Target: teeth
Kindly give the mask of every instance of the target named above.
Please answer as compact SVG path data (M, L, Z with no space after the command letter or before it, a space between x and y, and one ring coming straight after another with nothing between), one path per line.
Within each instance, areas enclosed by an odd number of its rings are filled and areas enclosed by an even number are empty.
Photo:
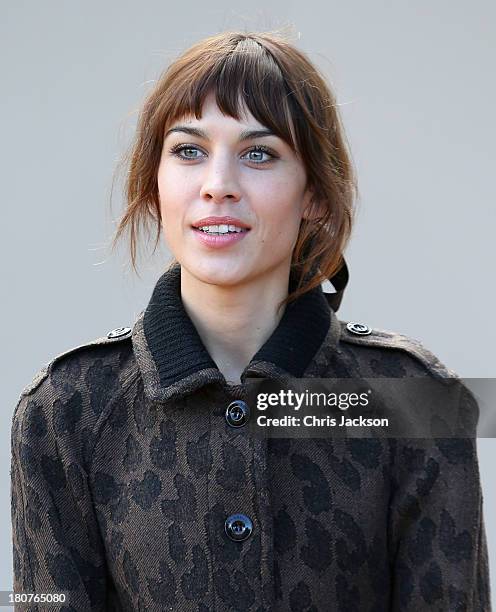
M238 233L246 231L246 230L233 225L222 224L218 225L202 226L198 228L206 233L219 234L225 234L229 232L234 232Z

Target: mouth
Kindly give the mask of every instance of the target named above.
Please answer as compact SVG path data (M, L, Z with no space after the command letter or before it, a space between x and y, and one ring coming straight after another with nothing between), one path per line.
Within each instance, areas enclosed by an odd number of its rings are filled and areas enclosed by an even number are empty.
M252 228L242 228L238 226L230 225L222 224L224 225L212 225L208 226L198 227L192 225L191 228L197 232L199 232L207 236L224 236L240 234L248 233Z
M244 228L224 226L211 226L207 229L203 229L193 226L191 226L194 235L203 248L214 249L229 247L243 240L251 230L251 228Z

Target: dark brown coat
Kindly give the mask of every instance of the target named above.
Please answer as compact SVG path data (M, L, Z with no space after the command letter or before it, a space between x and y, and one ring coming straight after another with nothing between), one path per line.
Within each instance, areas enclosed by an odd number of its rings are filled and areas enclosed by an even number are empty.
M15 591L68 593L67 603L58 609L81 612L90 610L283 612L490 611L487 553L475 441L454 441L448 448L422 439L263 439L248 435L246 427L232 428L226 421L226 407L235 399L244 399L244 385L229 386L209 356L180 300L180 267L161 276L148 306L130 330L122 330L56 357L22 393L12 421L12 517ZM288 307L277 329L248 365L242 376L317 378L450 376L454 374L418 342L394 333L378 330L359 336L338 320L320 287ZM245 541L234 541L226 535L225 520L237 512L252 519L253 531Z

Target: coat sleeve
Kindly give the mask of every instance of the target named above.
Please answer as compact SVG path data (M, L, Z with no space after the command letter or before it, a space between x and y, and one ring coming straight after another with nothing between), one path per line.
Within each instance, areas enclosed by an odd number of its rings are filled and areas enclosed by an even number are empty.
M13 588L15 593L66 593L66 601L58 607L32 603L26 610L104 610L107 577L104 551L91 499L83 455L84 437L92 428L86 428L83 416L83 397L79 391L65 392L55 387L48 378L27 394L22 394L13 414L11 434L11 510L13 549Z
M491 612L487 543L483 515L483 498L481 488L475 431L473 436L461 438L449 437L434 439L394 439L393 491L390 510L389 531L392 565L392 611ZM478 413L477 403L469 393L471 399L467 405L469 410Z

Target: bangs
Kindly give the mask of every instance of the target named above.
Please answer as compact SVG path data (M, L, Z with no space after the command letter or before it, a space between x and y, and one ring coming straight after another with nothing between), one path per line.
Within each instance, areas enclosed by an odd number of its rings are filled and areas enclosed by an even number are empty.
M257 121L271 130L297 152L299 147L295 140L301 129L300 125L303 121L303 112L294 97L282 70L268 50L254 40L246 39L238 42L234 41L230 48L214 51L206 60L204 56L195 57L193 61L189 58L188 65L183 67L183 74L176 73L181 82L181 87L175 87L176 83L170 83L171 89L176 92L174 100L169 100L169 110L167 124L187 116L199 118L206 96L213 92L217 104L222 113L237 120L241 120L247 108ZM296 135L293 139L293 128Z

